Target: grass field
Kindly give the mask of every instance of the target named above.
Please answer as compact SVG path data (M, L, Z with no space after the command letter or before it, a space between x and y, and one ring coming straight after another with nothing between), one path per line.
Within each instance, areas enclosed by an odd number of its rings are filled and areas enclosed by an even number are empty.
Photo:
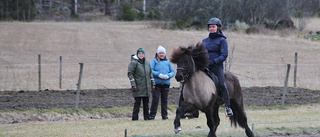
M23 136L27 137L54 136L102 136L119 137L124 136L126 128L128 136L149 136L153 135L160 136L206 136L208 132L205 115L201 113L199 119L186 119L181 121L182 127L182 133L175 135L173 131L173 121L175 114L171 112L169 115L169 120L161 120L159 116L153 121L147 121L141 120L132 122L130 118L122 118L102 120L82 120L59 122L35 122L15 124L4 124L0 125L0 136ZM247 108L246 110L248 119L249 127L252 128L256 136L261 136L275 133L288 134L319 131L320 129L319 114L320 104L311 104L313 105L295 106L288 107L285 109L280 109L276 107L272 109L258 108ZM217 131L217 136L245 136L244 130L241 128L231 128L229 120L224 115L222 109L220 112L221 123Z
M62 55L62 89L76 89L79 72L79 62L84 63L84 71L82 85L82 89L126 88L130 87L127 75L127 67L130 61L130 55L135 53L138 48L145 48L147 60L152 61L158 45L163 45L167 50L167 56L169 59L173 48L197 43L209 35L206 30L200 31L165 30L153 28L150 28L147 22L101 22L97 23L73 22L33 22L29 23L9 22L1 22L0 27L0 90L38 90L38 55L41 54L41 81L42 89L51 89L55 90L59 89L59 59ZM273 31L263 30L261 34L250 35L240 32L223 32L228 38L230 63L232 63L230 70L238 76L242 85L246 87L255 86L283 86L286 70L286 64L292 64L289 79L289 84L293 85L293 73L294 53L298 52L297 86L305 88L320 89L320 53L320 49L319 42L315 42L296 38L302 33L293 30L277 31ZM320 19L310 19L304 32L319 29L316 24L319 24ZM176 88L179 84L174 79L170 81Z

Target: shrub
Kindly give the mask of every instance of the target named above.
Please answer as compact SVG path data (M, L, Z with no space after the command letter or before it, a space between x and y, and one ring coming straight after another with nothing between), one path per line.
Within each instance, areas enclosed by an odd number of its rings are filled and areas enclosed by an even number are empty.
M145 15L143 11L139 11L138 15L137 13L137 17L139 20L143 20L145 17Z
M260 29L258 27L254 26L251 26L245 30L246 34L256 34L260 33Z
M301 35L297 38L304 39L306 39L312 41L320 41L320 36L316 34L308 33L307 34Z
M136 15L135 10L131 8L130 4L126 3L125 3L121 5L121 13L118 17L119 20L132 21L134 21L136 17Z
M150 11L147 16L147 18L152 20L154 16L153 12Z

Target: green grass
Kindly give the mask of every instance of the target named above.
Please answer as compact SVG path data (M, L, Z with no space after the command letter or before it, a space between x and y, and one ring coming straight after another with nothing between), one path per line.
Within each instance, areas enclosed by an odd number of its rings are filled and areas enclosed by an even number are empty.
M189 137L202 136L206 136L208 132L208 128L206 124L206 119L204 113L200 113L200 117L197 119L185 119L181 120L182 128L182 132L178 134L174 134L173 129L173 120L175 116L175 108L178 106L172 105L169 108L169 120L161 120L161 116L157 116L154 121L146 121L142 120L142 112L140 112L140 121L131 121L131 117L132 107L94 108L88 108L76 110L74 109L46 109L16 110L18 111L11 110L1 111L0 115L0 119L8 118L26 118L30 120L29 122L25 122L14 124L0 124L0 136L30 136L34 137L41 136L123 136L126 128L128 136L140 136L153 135L170 137L173 136L185 136ZM283 134L290 133L290 134L307 132L320 131L319 113L320 104L311 104L307 105L300 105L288 106L284 109L280 109L280 106L269 107L256 107L250 106L246 107L246 111L250 128L254 127L254 133L259 136L268 135L275 133ZM221 121L220 125L217 131L217 136L245 136L244 130L241 128L231 128L229 119L225 117L222 108L219 113ZM109 118L111 117L121 117L119 118Z

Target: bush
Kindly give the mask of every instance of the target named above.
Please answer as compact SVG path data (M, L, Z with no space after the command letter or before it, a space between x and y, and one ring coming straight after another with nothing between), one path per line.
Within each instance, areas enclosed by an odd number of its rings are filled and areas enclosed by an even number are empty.
M36 15L36 12L35 7L36 9L35 1L26 1L28 0L22 1L17 1L11 0L12 1L5 0L7 1L4 0L0 1L0 15L1 19L6 20L11 20L28 21L32 21Z
M245 30L246 34L256 34L260 33L260 29L258 27L254 26L251 26Z
M152 20L154 15L153 16L153 12L150 11L147 16L147 18Z
M312 41L320 41L320 35L308 33L308 34L301 35L297 38L303 39L306 39Z
M298 11L294 11L292 15L293 17L298 18L303 18L303 14L301 10L296 10Z
M143 11L139 11L138 15L137 13L137 17L139 20L143 20L145 17L145 15Z
M121 13L118 17L119 20L132 21L134 21L136 17L136 15L135 10L131 8L130 4L126 3L125 3L121 5Z

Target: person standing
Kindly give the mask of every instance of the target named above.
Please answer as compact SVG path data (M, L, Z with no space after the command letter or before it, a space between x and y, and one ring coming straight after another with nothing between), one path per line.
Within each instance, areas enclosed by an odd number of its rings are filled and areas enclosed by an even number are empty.
M209 55L209 70L215 74L218 77L219 85L216 89L220 89L220 94L225 104L226 108L226 116L229 117L233 115L232 109L230 108L230 104L229 93L226 86L225 81L223 66L223 63L226 59L228 55L228 45L226 40L226 36L224 36L221 30L222 23L221 23L220 19L216 18L211 18L208 22L209 36L201 41L204 42Z
M132 116L132 121L138 120L139 118L139 110L141 103L142 100L143 104L143 112L144 120L149 120L149 97L151 93L155 88L155 84L151 69L150 64L145 58L145 54L143 49L139 48L136 55L133 54L131 57L131 61L128 67L128 72L127 74L129 78L132 89L132 93L135 101Z
M163 46L159 45L154 59L151 61L150 65L152 69L153 76L156 84L154 93L153 91L152 94L152 102L150 110L150 120L154 120L157 112L159 101L160 96L161 98L161 115L163 120L169 119L168 118L167 106L168 102L168 96L170 84L170 78L174 77L175 73L173 66L166 57L166 50Z

